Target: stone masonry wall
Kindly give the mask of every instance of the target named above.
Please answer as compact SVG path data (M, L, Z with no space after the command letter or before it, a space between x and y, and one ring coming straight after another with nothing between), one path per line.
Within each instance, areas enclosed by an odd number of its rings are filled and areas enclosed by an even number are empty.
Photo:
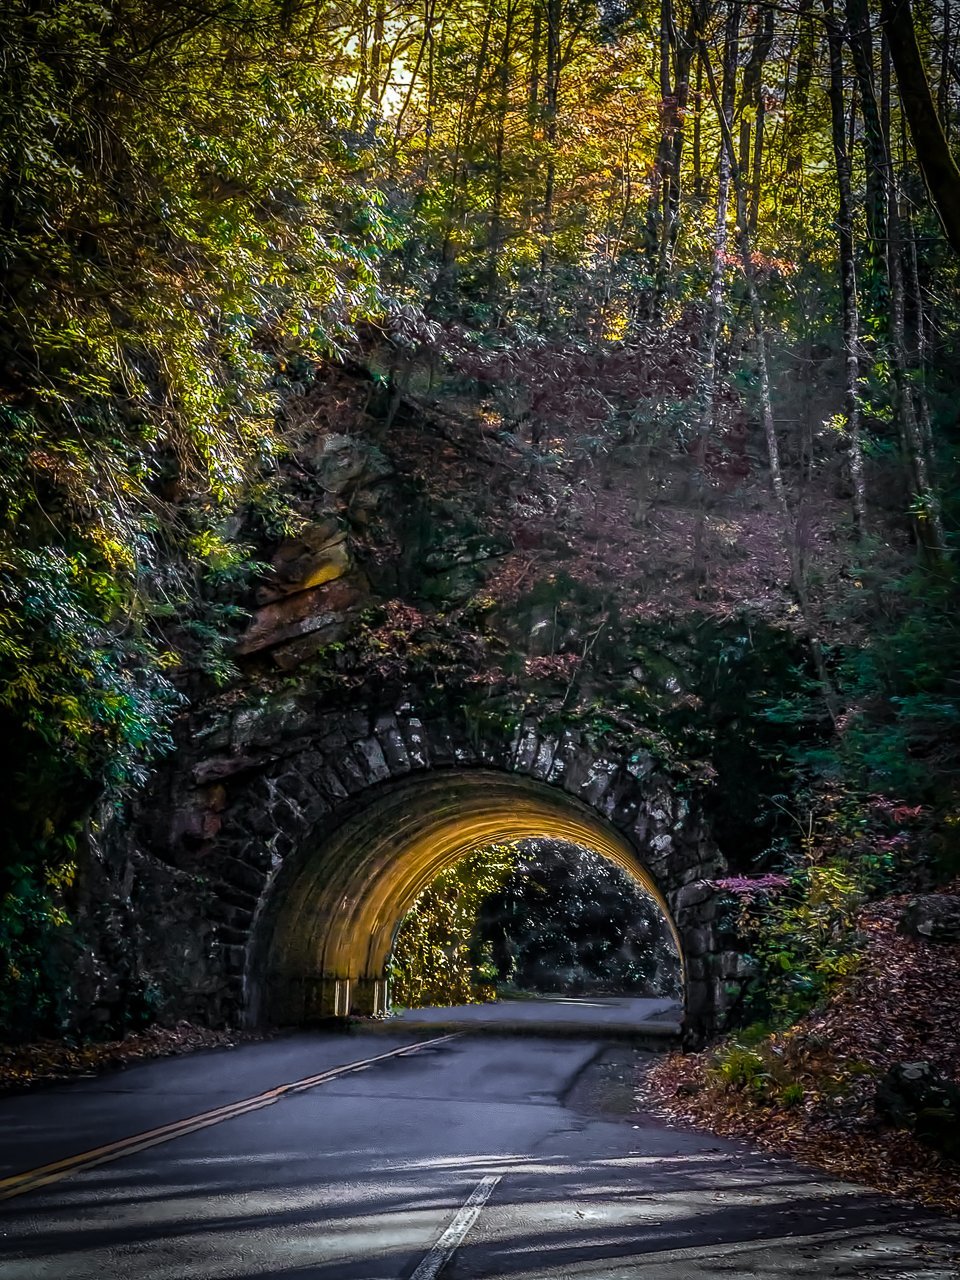
M217 1024L242 1022L247 998L244 979L279 871L309 841L316 841L364 803L364 794L382 783L424 771L477 767L500 769L543 781L579 798L629 839L668 902L681 939L685 962L688 1039L699 1040L718 1026L740 971L740 957L719 950L715 934L716 896L708 881L723 872L723 863L701 820L644 751L600 750L579 731L546 732L531 718L509 731L488 726L481 732L463 718L420 714L411 696L390 708L329 712L320 699L287 695L198 722L178 758L176 778L165 783L177 802L168 806L159 793L142 806L132 844L127 833L121 843L128 914L133 923L141 982L149 986L158 1013L167 1020L186 1016Z

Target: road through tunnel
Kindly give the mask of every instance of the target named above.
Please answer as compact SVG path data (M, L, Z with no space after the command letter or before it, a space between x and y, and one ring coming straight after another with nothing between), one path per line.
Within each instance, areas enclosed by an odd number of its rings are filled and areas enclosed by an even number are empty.
M320 824L283 863L265 890L248 949L244 980L245 1017L248 1025L304 1025L321 1018L384 1013L387 1009L389 959L398 925L423 889L444 869L471 853L496 843L513 844L536 837L562 841L591 851L625 871L660 908L679 955L684 989L688 1039L701 1038L715 1027L724 1002L721 961L713 955L714 896L708 881L696 872L717 866L714 850L700 868L688 858L664 859L662 848L630 806L629 824L603 813L586 800L546 781L489 768L450 768L409 775L368 789L335 818Z

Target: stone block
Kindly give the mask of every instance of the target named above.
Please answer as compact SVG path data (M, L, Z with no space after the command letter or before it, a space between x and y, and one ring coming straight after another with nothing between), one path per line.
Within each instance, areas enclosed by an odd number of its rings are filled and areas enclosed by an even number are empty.
M246 952L245 947L238 945L223 945L221 949L223 967L227 972L242 973L245 966Z
M473 759L472 748L464 735L456 733L453 727L445 721L432 724L430 736L430 757L434 766L450 766L464 763Z
M913 898L904 910L898 925L898 931L907 935L936 943L960 943L960 894L928 894Z
M247 931L253 919L253 911L244 906L239 906L216 900L211 906L211 914L218 923L230 926Z
M651 753L638 749L630 753L625 763L626 770L636 779L641 780L646 778L652 774L654 767L654 762Z
M267 839L267 846L270 851L272 864L276 866L281 863L295 851L298 842L287 830L278 830Z
M713 1008L712 986L708 981L699 979L692 979L687 982L686 1001L686 1011L688 1016L693 1019L701 1020L712 1012Z
M233 754L276 753L289 749L289 743L313 728L311 711L304 701L294 695L267 699L239 709L234 715L231 740Z
M552 783L559 783L564 779L570 763L580 750L582 736L578 730L563 730L556 748L546 780Z
M346 743L342 750L329 758L328 763L336 772L348 794L354 794L364 789L369 783L365 772Z
M270 809L270 816L276 829L291 831L296 831L306 825L303 809L294 799L276 788L273 795L273 799Z
M329 494L340 495L364 486L368 487L381 481L393 473L393 466L378 447L356 436L334 433L317 439L312 461L320 486Z
M591 777L591 770L593 763L593 756L591 751L584 746L570 751L566 759L562 777L559 782L567 792L579 796Z
M222 871L219 881L215 883L216 898L220 902L224 902L229 906L238 906L248 911L256 910L257 900L257 895L246 888L239 888L231 881L226 881Z
M321 791L334 805L348 798L349 793L338 773L331 763L325 763L323 767L318 773L316 779L317 784Z
M674 896L673 904L675 911L679 912L688 909L698 907L705 903L713 903L716 897L716 891L710 884L703 880L697 880L683 886Z
M397 723L393 717L382 717L375 723L375 733L390 773L396 775L409 772L411 764L406 745Z
M713 931L704 927L684 928L681 937L684 950L687 957L692 958L706 956L713 948Z
M634 787L618 789L615 803L608 816L613 824L623 831L633 831L639 812L640 803Z
M536 759L539 746L539 739L535 723L526 722L520 729L517 744L513 758L513 767L515 771L525 774L529 773Z
M370 736L373 730L373 721L369 713L364 710L356 710L341 714L338 718L338 727L348 742L352 743Z
M506 729L498 725L492 724L485 724L477 745L477 751L480 759L483 763L498 767L502 767L511 760L517 739L512 733L509 737Z
M231 739L231 720L229 714L218 711L205 718L201 715L194 717L190 729L189 737L193 743L202 744L202 748L205 753L219 752L228 747Z
M749 957L740 953L728 950L716 954L715 959L719 977L728 981L743 981L757 974L757 964Z
M540 780L546 780L549 776L557 747L557 740L551 736L539 740L536 755L529 770L531 776Z
M243 893L247 901L256 901L262 892L267 876L265 868L253 864L234 855L220 855L217 860L217 866L220 878L235 893Z
M421 720L417 717L409 717L399 722L412 768L419 769L427 769L430 765L429 743Z
M353 750L370 783L383 781L391 776L391 771L379 742L376 737L368 737L354 743Z
M202 761L193 767L191 776L195 784L201 786L258 770L272 759L269 755L238 754L213 757Z
M317 797L317 790L315 786L310 780L308 774L297 769L287 767L277 780L277 793L296 806L301 813L308 809L313 804Z
M315 658L326 646L343 641L350 635L356 620L362 612L362 607L358 607L346 610L335 619L324 625L297 639L281 643L269 649L271 662L281 671L291 671Z
M582 779L576 790L588 802L593 803L607 792L617 765L608 758L584 752L569 769L564 788L571 791L575 775L582 774Z
M217 940L221 946L228 945L234 945L246 948L249 937L248 931L231 926L220 924L216 930Z
M895 1126L908 1129L923 1143L938 1150L954 1161L960 1161L960 1086L928 1061L898 1062L887 1071L878 1084L875 1100L876 1109L882 1117Z
M616 760L600 756L591 765L585 784L581 786L579 794L584 801L603 813L605 803L613 788L620 765ZM615 794L608 805L611 809L615 803Z
M328 516L304 528L297 536L282 543L271 559L271 580L257 591L257 601L261 604L272 602L286 595L309 589L341 576L352 566L346 539L346 531L335 516Z
M232 841L228 847L227 857L223 859L229 866L235 863L249 867L254 873L265 877L271 869L271 856L266 841L272 831L267 815L256 814L257 819L263 817L266 834L261 836L245 828L242 840Z

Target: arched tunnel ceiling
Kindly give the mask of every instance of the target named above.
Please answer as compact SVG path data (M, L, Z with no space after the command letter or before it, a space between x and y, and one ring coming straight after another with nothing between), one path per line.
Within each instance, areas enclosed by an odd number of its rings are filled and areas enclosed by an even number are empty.
M630 841L582 802L556 788L530 779L484 770L438 772L387 787L328 836L319 831L295 867L287 866L275 885L264 941L269 985L296 983L305 977L378 978L384 974L397 925L422 889L442 870L467 853L494 842L544 836L581 845L611 860L640 882L662 908L682 958L678 934L666 902Z

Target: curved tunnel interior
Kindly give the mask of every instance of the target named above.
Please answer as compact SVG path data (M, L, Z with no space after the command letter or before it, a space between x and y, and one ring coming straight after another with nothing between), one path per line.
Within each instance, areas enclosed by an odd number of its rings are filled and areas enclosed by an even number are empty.
M683 949L668 904L636 848L605 819L573 796L541 782L492 771L464 769L391 783L330 832L317 831L311 844L285 863L276 876L250 954L246 977L248 1022L281 1025L302 1024L322 1017L385 1012L387 1005L387 970L397 926L423 889L442 871L470 852L495 844L543 836L583 847L615 863L637 881L663 911L683 966Z

